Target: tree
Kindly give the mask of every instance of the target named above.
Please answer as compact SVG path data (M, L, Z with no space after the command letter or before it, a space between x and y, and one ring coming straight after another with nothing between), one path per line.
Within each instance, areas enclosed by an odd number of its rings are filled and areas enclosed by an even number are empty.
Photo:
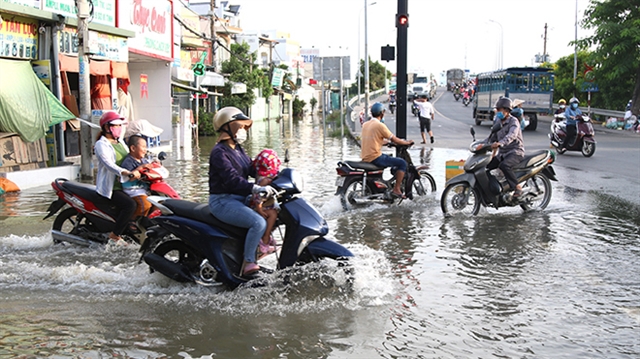
M268 98L272 92L269 75L255 65L256 53L249 53L249 45L245 43L240 44L231 44L230 47L231 56L229 60L225 61L221 64L221 72L228 75L228 80L223 89L223 96L220 101L222 107L232 106L245 110L255 103L255 95L253 90L257 88L262 90L262 95ZM247 91L241 94L232 94L231 89L234 83L242 83L246 85Z
M391 79L391 71L386 70L385 66L376 61L372 62L369 58L369 77L370 91L374 91L385 87L385 79ZM353 83L349 89L349 92L353 94L357 94L358 86L357 81ZM364 75L360 77L360 87L361 93L364 93ZM364 60L360 60L359 67L359 71L363 74L365 73L364 68Z
M640 113L640 8L635 1L623 0L610 0L606 1L592 0L585 13L585 17L582 23L583 28L596 30L593 35L579 40L578 45L585 49L595 48L589 59L589 65L594 66L595 81L599 84L601 90L606 89L602 94L606 107L612 109L623 109L630 97L633 101L633 113Z
M575 96L580 100L583 105L586 104L586 94L580 91L585 80L583 74L586 69L585 64L590 55L587 51L578 51L578 67L577 71L578 77L575 84L573 83L574 63L574 54L570 54L557 60L555 64L551 66L554 71L554 102L556 103L561 99L565 99L568 103L570 98ZM591 105L594 107L606 107L601 93L592 94L592 101ZM605 91L601 87L601 91Z
M314 111L318 101L317 100L315 97L312 97L310 100L311 110L313 114L313 110Z

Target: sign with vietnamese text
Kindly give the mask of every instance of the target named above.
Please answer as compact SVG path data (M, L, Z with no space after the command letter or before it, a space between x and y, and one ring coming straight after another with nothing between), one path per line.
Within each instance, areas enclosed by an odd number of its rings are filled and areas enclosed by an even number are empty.
M39 0L1 0L0 2L4 2L21 5L34 8L40 9L41 7L41 1Z
M273 73L271 85L274 87L281 87L285 73L285 70L284 70L280 68L273 68Z
M115 26L116 12L115 0L92 0L93 8L93 12L89 22L111 26ZM68 17L76 18L77 16L76 0L42 0L42 10L48 11Z
M300 49L300 55L302 58L304 63L313 63L313 59L316 57L320 56L320 52L319 49L313 48L309 49Z
M19 17L11 17L6 16L0 24L0 57L5 57L21 59L33 59L37 58L38 22L37 20Z
M172 39L173 15L173 5L171 0L131 0L131 1L118 1L118 27L130 30L136 33L135 37L128 40L129 49L133 52L147 56L157 58L168 61L173 61L173 43Z
M128 62L128 42L127 38L101 33L90 30L88 40L89 52L93 59L108 60L120 62ZM77 29L65 26L64 30L59 32L59 52L66 55L78 56L78 46Z

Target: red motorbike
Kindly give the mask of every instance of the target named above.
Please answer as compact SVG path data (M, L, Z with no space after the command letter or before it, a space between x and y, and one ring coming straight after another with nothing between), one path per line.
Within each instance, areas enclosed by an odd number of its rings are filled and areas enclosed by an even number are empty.
M67 205L71 206L58 214L54 221L51 232L54 243L66 242L81 245L88 246L93 243L104 244L108 242L108 233L112 231L115 224L115 219L118 210L105 198L97 194L95 185L80 183L61 178L52 181L52 186L59 199L52 202L47 210L48 214L44 219L51 217ZM149 190L152 195L168 197L176 199L180 198L177 192L163 180L168 176L168 171L159 162L153 162L153 168L141 171L141 180L149 185ZM143 243L146 238L146 229L152 225L150 219L159 215L161 211L152 209L151 213L147 216L132 220L123 233L123 238L131 242ZM164 153L160 153L159 159L164 159Z
M556 151L561 155L567 151L581 151L584 157L590 157L595 153L596 147L596 142L594 137L595 133L590 118L585 115L579 115L576 119L576 127L577 133L574 143L566 147L561 149L562 145L566 139L566 126L564 113L561 113L554 116L554 121L551 122L551 132L549 135L551 145L556 148Z

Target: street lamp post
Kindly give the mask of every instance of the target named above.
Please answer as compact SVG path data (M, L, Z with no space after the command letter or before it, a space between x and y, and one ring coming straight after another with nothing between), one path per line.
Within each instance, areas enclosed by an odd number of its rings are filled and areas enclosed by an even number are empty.
M503 26L497 21L491 19L488 21L495 23L500 26L500 32L501 30L500 37L500 41L498 49L498 60L497 58L498 69L502 69L503 67Z
M360 97L361 91L360 81L362 74L359 63L360 59L360 41L361 35L360 31L361 27L361 21L360 23L361 16L363 9L365 12L365 52L367 52L367 42L366 38L367 30L367 13L366 15L367 4L366 0L365 1L365 7L360 10L358 20L358 60L357 65L358 71L357 75L358 89L358 106L361 101ZM368 69L368 60L365 63L365 69ZM377 2L372 2L367 5L373 5L377 4ZM365 76L365 81L367 81L367 76Z

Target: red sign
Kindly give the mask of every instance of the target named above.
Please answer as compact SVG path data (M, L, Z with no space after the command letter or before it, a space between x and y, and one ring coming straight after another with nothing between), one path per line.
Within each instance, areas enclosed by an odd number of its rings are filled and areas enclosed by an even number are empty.
M145 97L148 98L148 75L144 74L141 74L140 76L140 80L141 98Z

